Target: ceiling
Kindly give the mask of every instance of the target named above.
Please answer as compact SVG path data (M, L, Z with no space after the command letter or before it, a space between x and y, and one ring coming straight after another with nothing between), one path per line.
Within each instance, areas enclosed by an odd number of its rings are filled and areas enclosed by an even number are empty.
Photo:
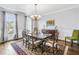
M74 7L79 6L78 4L38 4L37 7L39 16L40 15L44 15L48 13L54 12L60 10ZM6 9L11 10L20 11L26 13L28 15L33 15L35 10L34 8L35 8L34 4L0 4L0 7L2 7Z

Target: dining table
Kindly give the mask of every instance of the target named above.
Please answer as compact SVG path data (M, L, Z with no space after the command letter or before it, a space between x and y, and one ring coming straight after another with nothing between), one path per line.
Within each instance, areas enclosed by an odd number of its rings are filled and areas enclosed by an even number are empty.
M31 37L27 40L30 40L30 38L32 39L32 47L34 47L34 41L37 40L42 40L40 42L42 43L39 45L42 45L41 48L43 54L44 49L43 51L43 46L44 44L48 39L49 38L53 35L51 34L42 34L44 33L37 34L27 33L26 36Z

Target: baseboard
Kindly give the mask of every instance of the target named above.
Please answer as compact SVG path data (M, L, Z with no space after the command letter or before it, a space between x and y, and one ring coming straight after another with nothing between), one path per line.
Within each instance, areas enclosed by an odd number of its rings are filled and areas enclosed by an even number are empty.
M1 44L12 41L19 40L23 38L24 37L20 37L20 38L15 39L2 42L0 42L0 44Z
M66 42L65 41L65 40L57 39L60 41ZM73 42L73 44L75 44L79 45L79 43ZM67 43L71 43L71 41L66 41Z

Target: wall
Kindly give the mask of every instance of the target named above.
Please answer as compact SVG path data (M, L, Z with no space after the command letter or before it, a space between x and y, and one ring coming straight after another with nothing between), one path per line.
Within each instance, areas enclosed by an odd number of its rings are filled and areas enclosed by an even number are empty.
M79 29L79 8L76 8L72 9L60 12L54 14L50 14L46 16L41 19L40 18L39 25L40 29L42 29L44 24L45 24L45 21L50 18L51 18L55 19L56 23L56 24L58 27L59 35L59 39L64 39L65 36L71 36L73 29Z

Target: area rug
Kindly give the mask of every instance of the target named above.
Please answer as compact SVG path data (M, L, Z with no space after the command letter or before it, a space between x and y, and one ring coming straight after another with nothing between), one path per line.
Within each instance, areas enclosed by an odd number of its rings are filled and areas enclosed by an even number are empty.
M22 41L18 41L18 42L11 43L12 46L18 55L49 55L46 53L41 54L41 51L38 47L37 51L36 49L32 51L31 47L31 45L29 49L23 45Z
M14 49L18 55L27 55L26 52L25 52L15 43L13 43L11 44Z
M48 52L48 51L41 53L41 49L39 48L32 50L31 45L29 49L23 45L22 41L18 41L20 42L16 42L11 44L14 49L17 53L19 55L51 55L53 54ZM45 47L45 49L46 49L46 48Z
M52 55L54 54L47 52L49 51L42 53L44 54L41 54L41 51L39 47L36 51L36 49L32 51L31 48L29 50L27 47L26 48L24 44L23 46L23 41L21 40L19 40L11 44L14 49L17 53L19 55ZM69 47L68 51L68 55L79 55L79 45L78 47L75 43L74 46L75 47L70 47L70 43L67 43L67 44ZM59 41L57 42L61 44L61 45L64 44L64 41ZM45 47L45 49L46 49L46 48Z

